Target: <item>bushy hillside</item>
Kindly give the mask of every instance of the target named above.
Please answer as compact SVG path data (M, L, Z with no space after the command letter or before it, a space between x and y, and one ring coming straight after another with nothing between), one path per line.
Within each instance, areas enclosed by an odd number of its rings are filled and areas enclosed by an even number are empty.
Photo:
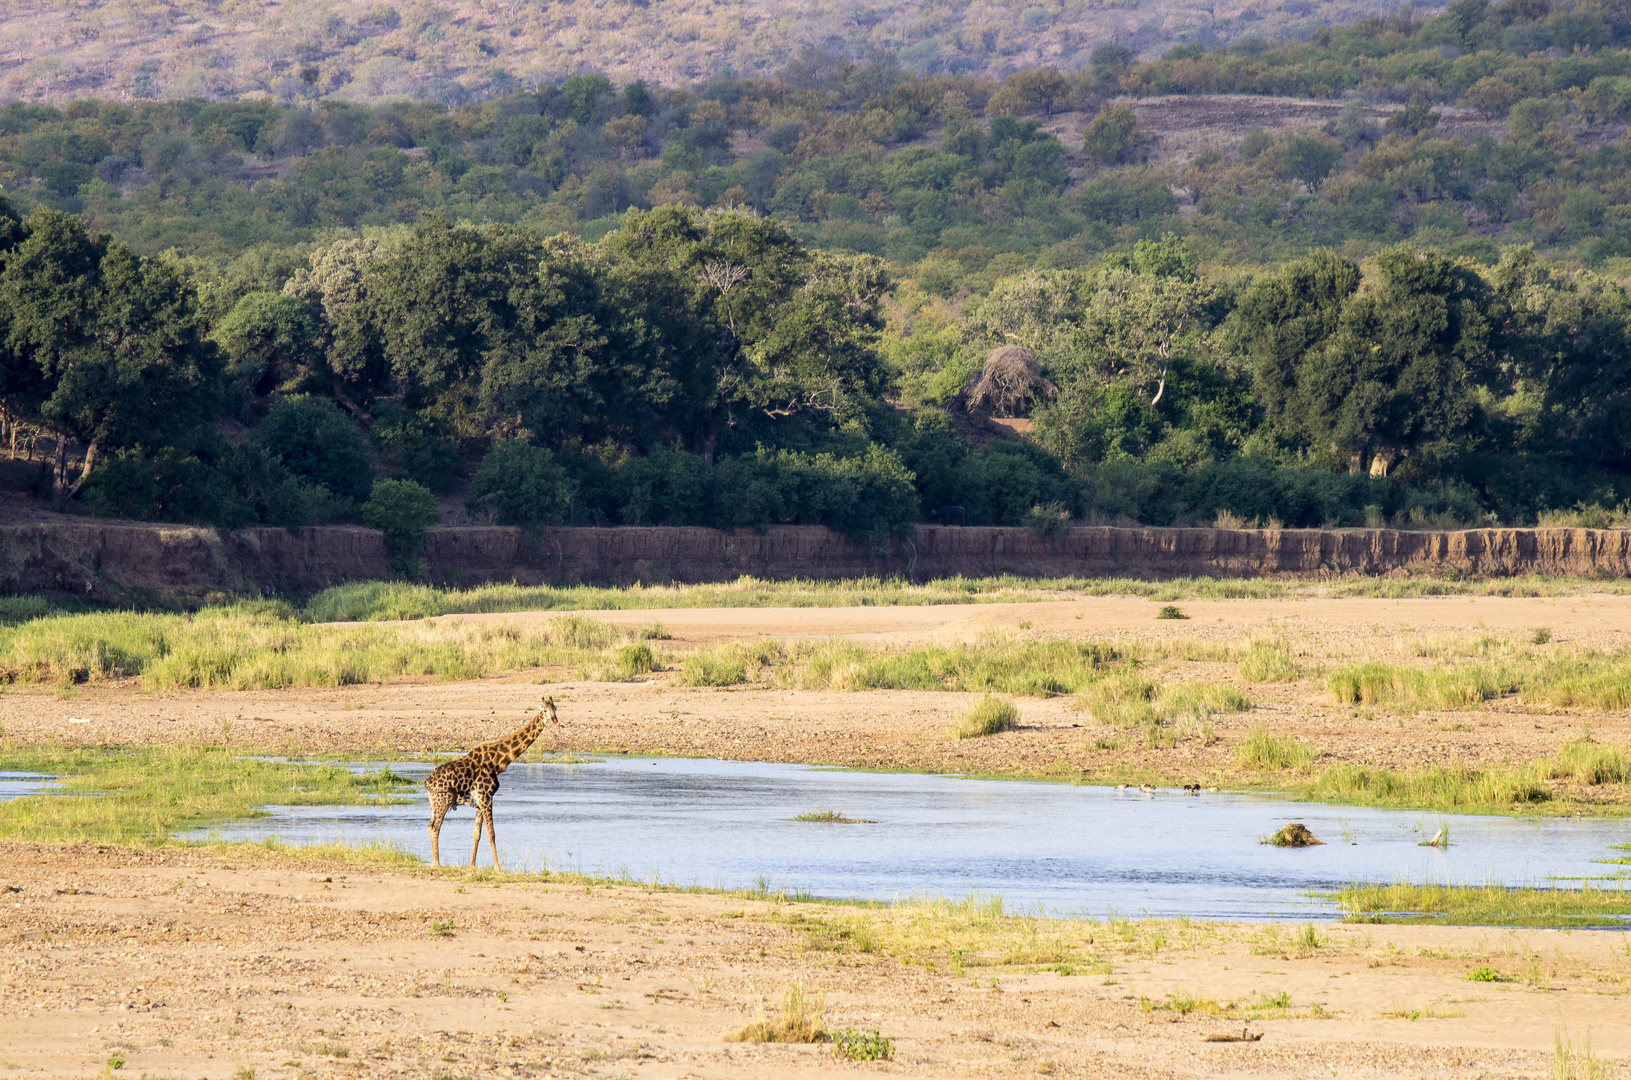
M1568 252L1593 266L1631 255L1631 192L1625 131L1631 116L1631 55L1614 43L1631 25L1609 21L1601 8L1553 9L1543 0L1468 1L1425 23L1407 12L1317 32L1308 43L1172 48L1161 60L1138 63L1124 47L1099 46L1085 70L1022 69L999 83L971 76L915 76L890 59L809 68L820 80L719 78L683 89L586 75L456 108L437 103L278 105L270 101L76 102L62 108L17 103L0 110L0 182L23 211L39 204L78 213L148 253L169 248L218 263L265 244L286 251L331 229L406 224L428 209L458 220L509 222L597 239L628 209L663 205L744 206L783 221L810 245L881 255L905 267L932 294L976 291L1028 264L1071 268L1142 239L1180 233L1207 263L1273 263L1325 244L1363 255L1408 237L1491 263L1513 242Z
M0 7L0 93L38 102L90 96L132 99L220 98L263 92L284 104L330 96L364 103L395 96L460 104L590 70L623 82L641 79L672 86L726 74L765 76L790 66L796 74L826 55L855 60L886 52L918 74L963 73L995 78L1025 67L1082 68L1095 45L1114 42L1144 53L1175 42L1226 44L1247 35L1298 36L1392 6L1380 0L1040 0L911 0L896 4L861 0L616 0L548 4L533 0L79 0L10 0Z

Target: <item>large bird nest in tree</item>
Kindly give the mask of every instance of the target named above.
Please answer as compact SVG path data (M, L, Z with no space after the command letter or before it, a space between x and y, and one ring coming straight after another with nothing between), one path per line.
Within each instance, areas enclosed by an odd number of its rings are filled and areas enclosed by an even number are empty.
M982 410L991 415L1009 417L1022 416L1034 400L1055 397L1058 388L1044 377L1034 353L1024 347L1010 344L999 347L989 354L980 373L971 377L962 394L968 410Z

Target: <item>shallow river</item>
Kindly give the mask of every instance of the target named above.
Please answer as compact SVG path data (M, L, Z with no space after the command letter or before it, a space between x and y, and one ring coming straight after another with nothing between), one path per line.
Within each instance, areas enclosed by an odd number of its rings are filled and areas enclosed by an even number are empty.
M1474 817L1298 803L1266 796L1217 794L1188 797L1170 788L1151 796L1100 787L829 770L795 765L696 760L614 758L585 764L521 763L504 773L494 813L507 869L554 869L712 887L784 889L834 899L997 893L1011 906L1065 915L1187 916L1252 920L1336 915L1335 906L1305 894L1361 881L1549 884L1550 879L1605 875L1623 869L1595 861L1624 854L1610 849L1631 839L1631 821ZM234 839L275 838L289 843L391 841L428 859L427 806L421 790L413 805L271 808L271 816L195 834ZM473 813L460 807L445 822L440 840L444 863L466 864ZM1289 821L1304 821L1325 847L1277 849L1258 841ZM822 806L869 824L819 824L789 820ZM1452 845L1443 850L1419 846L1445 823ZM431 766L400 763L391 768L418 781ZM482 864L492 862L483 840Z

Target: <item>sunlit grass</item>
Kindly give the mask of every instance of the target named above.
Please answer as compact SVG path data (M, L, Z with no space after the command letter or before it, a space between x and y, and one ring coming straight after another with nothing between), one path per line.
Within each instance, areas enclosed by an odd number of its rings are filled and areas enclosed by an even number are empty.
M1552 926L1556 927L1614 925L1631 914L1631 891L1624 882L1608 883L1583 882L1581 887L1517 887L1411 883L1403 881L1387 884L1353 884L1330 894L1351 921L1380 922L1427 922L1446 925Z
M1318 755L1307 743L1294 738L1276 735L1264 724L1256 724L1236 748L1236 762L1241 768L1253 771L1289 771L1308 772Z
M987 736L1012 730L1018 725L1018 713L1011 701L987 694L978 700L968 713L961 718L950 732L956 738L961 739Z
M1604 711L1621 711L1631 707L1631 654L1587 651L1562 655L1516 654L1508 659L1420 668L1380 662L1346 666L1327 675L1326 687L1338 703L1375 706L1405 711L1462 709L1516 693L1525 703L1540 703L1564 707L1581 707Z
M1142 730L1147 747L1154 749L1170 747L1182 738L1197 737L1207 746L1218 740L1209 719L1215 714L1243 712L1251 708L1251 701L1234 686L1224 683L1182 683L1159 685L1133 669L1115 672L1088 685L1078 695L1076 705L1102 724L1120 728Z
M627 678L656 666L650 647L639 643L645 632L625 630L576 614L522 626L506 623L449 621L396 624L315 624L298 621L276 606L256 603L205 610L192 615L103 613L47 617L0 629L0 667L14 681L63 685L138 676L150 690L210 688L245 690L341 686L384 681L395 676L418 676L449 680L476 679L503 671L545 667L581 669L587 677ZM636 647L607 656L608 648L633 639Z
M192 745L112 751L57 748L28 748L0 746L0 768L60 776L59 793L20 797L0 804L0 838L15 841L162 844L177 831L258 816L265 805L378 805L408 787L405 781L387 769L361 776L336 765L287 763L243 756L223 748Z
M894 650L869 649L840 639L786 643L769 640L726 643L683 658L677 684L695 686L757 683L768 686L827 691L912 690L1005 693L1045 697L1071 692L1093 680L1126 655L1126 647L1090 642L1028 639L991 634L977 643Z

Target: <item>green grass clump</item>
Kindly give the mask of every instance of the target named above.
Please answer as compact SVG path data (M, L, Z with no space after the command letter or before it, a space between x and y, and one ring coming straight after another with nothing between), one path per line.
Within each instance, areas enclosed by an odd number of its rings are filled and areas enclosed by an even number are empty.
M1429 709L1461 709L1516 692L1527 702L1619 712L1631 708L1631 653L1607 654L1588 652L1574 655L1538 658L1527 656L1495 664L1479 663L1424 668L1375 662L1338 669L1327 677L1327 687L1338 703L1372 705L1409 711ZM1489 643L1480 643L1488 652Z
M220 747L183 746L116 751L52 748L0 750L0 768L60 776L61 794L28 796L0 803L0 837L10 841L162 844L179 830L261 815L264 805L375 805L410 786L388 771L359 776L337 766L288 763L247 758Z
M1298 791L1301 796L1318 801L1465 812L1506 812L1534 807L1551 801L1553 795L1539 768L1531 766L1508 769L1449 768L1440 767L1408 772L1361 765L1345 764L1329 766Z
M909 690L1004 693L1045 697L1070 692L1100 676L1104 668L1122 658L1117 648L1096 643L1026 640L992 636L973 644L925 647L901 651L874 651L841 639L812 642L779 643L768 639L750 643L726 643L682 660L679 685L729 685L748 682L802 689L849 692L873 690Z
M1525 702L1540 702L1562 707L1582 707L1608 712L1624 711L1631 707L1631 654L1623 653L1612 655L1589 652L1579 655L1554 658L1519 673L1518 687Z
M1377 705L1409 710L1434 709L1462 709L1517 690L1517 680L1510 671L1481 664L1424 669L1375 662L1338 669L1327 677L1327 687L1339 704Z
M1431 922L1437 925L1472 925L1553 927L1614 925L1618 916L1631 915L1631 892L1622 881L1611 886L1584 882L1580 888L1558 887L1545 888L1432 884L1417 885L1402 881L1389 884L1352 884L1330 895L1353 921L1382 922Z
M1114 672L1090 685L1077 696L1077 706L1102 724L1129 729L1142 729L1146 746L1152 749L1169 748L1185 737L1197 736L1209 744L1217 739L1209 720L1214 714L1247 711L1252 704L1240 690L1228 684L1187 683L1161 687L1134 671Z
M988 694L982 697L952 730L952 734L959 739L987 736L1012 730L1018 725L1018 711L1011 702Z
M1242 681L1255 684L1292 682L1298 678L1300 671L1292 655L1288 644L1283 641L1256 639L1249 643L1247 650L1238 662L1237 669Z
M1565 743L1549 764L1547 771L1549 778L1568 780L1578 784L1591 786L1612 783L1623 783L1631 779L1631 762L1622 748L1603 746L1597 743L1588 736Z
M1265 724L1256 724L1236 749L1236 762L1241 768L1254 771L1293 771L1306 772L1310 770L1317 754L1306 742L1289 737L1276 736Z
M649 673L656 669L657 662L651 647L643 641L622 646L616 650L612 662L606 674L608 681L628 680Z

